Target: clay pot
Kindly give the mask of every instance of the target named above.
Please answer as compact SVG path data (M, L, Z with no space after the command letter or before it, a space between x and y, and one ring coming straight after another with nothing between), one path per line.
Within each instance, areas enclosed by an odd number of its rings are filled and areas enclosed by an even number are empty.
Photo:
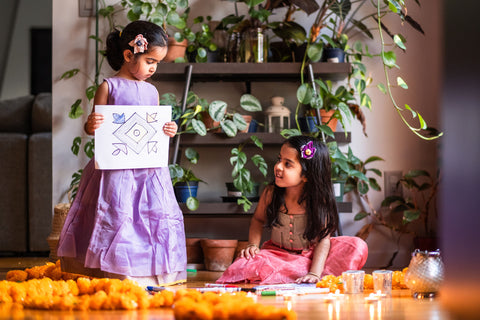
M244 133L248 132L250 124L252 121L253 117L250 115L242 115L242 116L247 124L246 129L245 129L241 131L238 131Z
M201 239L201 246L203 250L205 265L206 269L210 271L225 271L228 267L233 261L238 242L238 240L227 240L205 239Z
M203 264L204 260L203 253L201 245L201 238L187 238L186 241L187 263L202 264Z
M173 37L169 37L168 40L168 49L167 54L164 59L163 61L166 62L174 62L176 58L183 57L185 57L186 48L187 48L188 41L185 39L181 42L177 42Z
M212 117L210 116L208 112L204 111L202 113L201 111L202 120L205 125L206 128L209 129L216 127L218 127L218 128L214 130L210 130L210 132L220 132L223 130L218 126L220 126L220 122L214 121Z
M338 119L336 118L332 118L333 114L334 114L335 110L326 111L322 109L320 111L322 122L322 124L326 124L331 128L334 133L336 130Z

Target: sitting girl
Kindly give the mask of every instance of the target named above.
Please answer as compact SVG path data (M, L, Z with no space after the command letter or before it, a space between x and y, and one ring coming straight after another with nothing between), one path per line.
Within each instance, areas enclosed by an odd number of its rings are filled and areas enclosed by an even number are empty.
M242 250L238 258L216 282L221 283L249 282L264 284L291 283L317 283L323 275L340 275L343 271L361 269L366 261L368 253L367 243L357 237L343 236L333 237L339 222L335 199L332 188L330 159L327 147L313 138L304 136L294 136L284 142L274 169L274 183L267 186L262 194L250 224L249 235L249 245ZM264 226L271 230L271 239L259 247Z

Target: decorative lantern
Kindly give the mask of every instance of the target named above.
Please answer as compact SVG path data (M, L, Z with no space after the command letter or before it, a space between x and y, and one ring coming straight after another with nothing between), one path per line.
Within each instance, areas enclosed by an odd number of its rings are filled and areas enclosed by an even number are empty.
M284 129L288 129L290 126L290 115L291 111L286 107L284 105L284 98L277 96L271 98L272 104L265 112L266 117L267 131L270 133L280 133Z

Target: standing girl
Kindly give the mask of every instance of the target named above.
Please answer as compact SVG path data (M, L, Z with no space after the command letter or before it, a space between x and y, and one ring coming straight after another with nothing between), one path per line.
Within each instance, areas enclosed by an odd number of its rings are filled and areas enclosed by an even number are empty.
M325 145L309 137L303 136L293 136L283 143L274 171L275 179L263 192L251 221L249 232L249 243L246 249L242 250L239 257L216 282L223 283L231 283L243 281L262 284L318 282L323 275L331 274L338 275L347 270L361 269L366 261L369 249L361 238L344 236L334 237L339 221L331 180L331 167L328 149ZM271 239L259 247L264 226L271 230Z
M136 280L141 285L156 285L182 282L186 280L186 252L183 216L174 195L168 167L143 169L96 170L93 158L84 169L77 195L68 214L60 236L57 254L61 257L64 271L94 276ZM93 110L84 126L86 132L91 135L104 121L103 115L95 112L95 105L137 105L159 105L159 95L154 85L144 82L155 73L158 64L167 54L167 37L162 28L153 23L142 21L136 21L127 25L121 32L117 30L108 35L106 55L110 66L117 72L115 76L105 79L96 92ZM163 129L165 134L172 138L176 134L177 126L174 122L167 122Z

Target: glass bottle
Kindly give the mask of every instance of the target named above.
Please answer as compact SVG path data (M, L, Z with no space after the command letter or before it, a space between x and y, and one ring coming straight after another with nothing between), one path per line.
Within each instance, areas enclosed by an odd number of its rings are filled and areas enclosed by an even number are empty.
M245 34L244 45L244 62L258 63L262 63L267 61L267 42L263 33L263 28L252 28L247 30L244 34Z

